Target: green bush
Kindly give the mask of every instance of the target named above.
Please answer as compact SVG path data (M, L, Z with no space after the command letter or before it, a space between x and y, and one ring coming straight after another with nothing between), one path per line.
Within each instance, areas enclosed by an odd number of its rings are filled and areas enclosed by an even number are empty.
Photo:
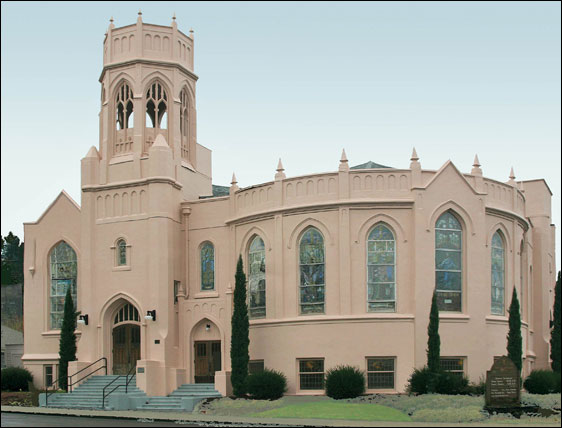
M246 389L251 398L259 400L275 400L281 398L287 389L287 380L284 374L278 371L268 369L264 369L263 371L254 373L249 375L246 380Z
M533 370L529 376L524 380L524 387L529 393L536 394L560 393L560 374L549 370Z
M15 367L10 367L1 370L1 387L2 391L28 391L28 382L33 382L33 376L27 369Z
M334 399L354 398L357 397L365 392L365 375L360 369L350 366L341 365L327 371L325 384L326 390L326 395Z
M485 379L481 378L480 379L478 383L470 383L467 388L467 394L472 395L484 395L486 390L486 384Z
M433 372L426 366L421 369L415 369L408 381L408 385L407 390L409 394L422 394L433 393L449 395L455 395L477 393L479 387L468 387L469 380L464 376L460 377L457 374L445 371ZM485 384L484 389L485 392Z

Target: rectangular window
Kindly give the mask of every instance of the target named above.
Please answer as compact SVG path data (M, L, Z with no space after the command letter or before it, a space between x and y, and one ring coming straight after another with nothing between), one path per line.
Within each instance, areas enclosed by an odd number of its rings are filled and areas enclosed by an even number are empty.
M48 388L52 386L53 384L54 379L54 375L53 366L51 365L47 365L44 367L45 371L45 386Z
M324 359L308 359L306 360L299 360L299 368L300 390L319 390L324 389Z
M460 357L445 357L440 359L440 368L445 371L453 373L460 377L464 376L464 358Z
M367 358L367 365L368 389L394 389L395 377L395 358L390 358Z
M250 374L262 372L263 372L265 367L264 364L264 360L251 360L253 361L249 361L248 368L249 375Z

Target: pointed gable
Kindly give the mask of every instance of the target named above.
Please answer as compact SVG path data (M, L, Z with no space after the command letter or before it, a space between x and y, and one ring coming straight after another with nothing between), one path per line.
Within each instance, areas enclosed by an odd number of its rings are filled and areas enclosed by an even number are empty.
M54 207L62 203L62 204L66 203L73 207L77 210L79 215L81 210L80 206L70 196L66 191L62 190L52 203L51 203L39 218L34 222L24 223L27 224L37 224L41 222Z
M476 190L456 167L451 160L448 160L435 174L423 188L428 189L437 185L437 183L444 183L448 186L452 183L459 183L460 185L455 184L454 187L459 189L462 187L467 188L474 194L482 194Z

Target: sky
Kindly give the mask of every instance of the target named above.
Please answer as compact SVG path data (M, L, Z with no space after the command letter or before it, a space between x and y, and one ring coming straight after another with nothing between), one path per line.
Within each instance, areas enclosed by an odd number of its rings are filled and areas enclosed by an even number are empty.
M1 2L1 235L11 231L23 238L23 222L36 221L63 188L80 204L80 161L92 145L98 146L102 44L111 16L118 27L135 23L140 7L144 22L170 26L174 12L180 31L194 30L197 83L197 141L213 151L213 184L228 185L235 171L240 188L272 180L280 157L288 177L336 170L344 147L351 165L372 161L398 168L407 168L414 145L424 169L437 169L449 159L463 172L469 173L476 153L486 177L507 182L512 165L518 180L544 178L552 191L552 221L557 227L556 269L560 269L561 183L561 7L559 2L387 2L273 3L161 2Z

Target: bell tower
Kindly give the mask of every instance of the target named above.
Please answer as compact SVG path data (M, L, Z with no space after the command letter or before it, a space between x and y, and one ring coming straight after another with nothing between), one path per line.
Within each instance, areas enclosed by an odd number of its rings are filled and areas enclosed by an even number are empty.
M170 26L165 26L143 23L140 10L136 24L116 28L112 17L103 44L103 69L99 80L101 84L101 97L99 155L99 182L90 184L108 185L150 178L149 163L151 148L160 135L171 151L171 164L165 174L182 185L183 199L194 199L212 193L211 178L211 151L197 143L195 98L197 76L193 71L193 59L194 39L192 30L189 36L178 30L175 14Z

